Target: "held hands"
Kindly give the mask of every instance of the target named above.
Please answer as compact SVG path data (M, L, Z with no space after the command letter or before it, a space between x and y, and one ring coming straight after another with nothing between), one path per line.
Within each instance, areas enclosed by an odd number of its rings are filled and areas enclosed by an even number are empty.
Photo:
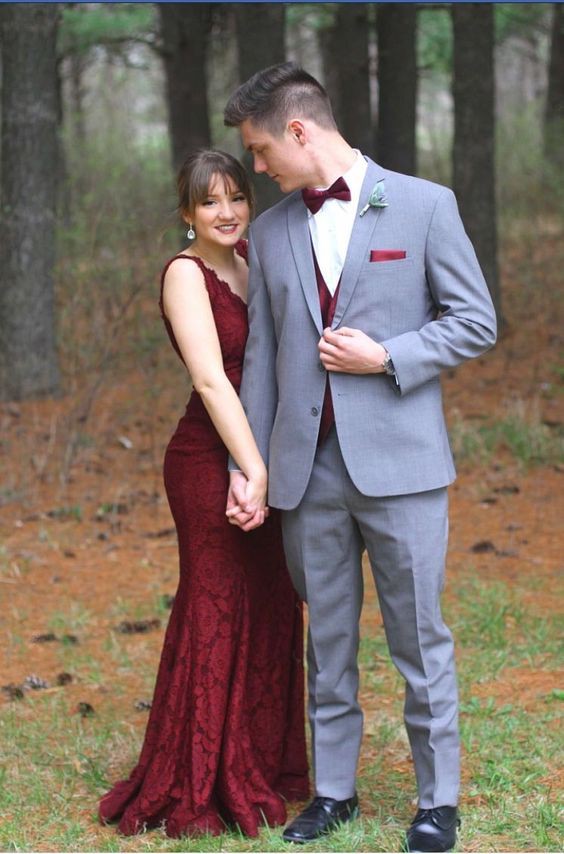
M230 485L227 498L226 515L230 523L238 526L244 531L250 531L262 525L269 514L269 509L266 505L266 497L267 485L266 478L248 479L243 472L233 470L230 474Z
M358 329L343 327L333 331L329 328L325 328L318 345L320 353L320 359L326 370L331 371L357 374L380 373L384 371L382 366L386 353L385 348Z

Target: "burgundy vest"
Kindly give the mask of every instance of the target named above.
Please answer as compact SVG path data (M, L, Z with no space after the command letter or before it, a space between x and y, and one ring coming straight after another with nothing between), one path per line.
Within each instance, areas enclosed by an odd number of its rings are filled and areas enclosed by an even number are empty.
M318 264L313 246L312 247L315 271L320 303L323 328L330 326L333 320L339 291L340 281L333 296L331 294L326 284ZM329 381L329 377L327 377L319 430L318 445L322 444L329 432L334 422L334 412Z

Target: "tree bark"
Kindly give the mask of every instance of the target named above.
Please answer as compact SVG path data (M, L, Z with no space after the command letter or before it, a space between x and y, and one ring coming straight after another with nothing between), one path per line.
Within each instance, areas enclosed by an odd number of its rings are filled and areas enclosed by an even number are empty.
M503 324L501 292L497 261L497 240L495 186L495 110L494 39L494 4L452 4L454 44L453 73L454 117L453 180L462 218L479 260L494 303L500 328Z
M377 19L378 81L379 84L377 148L378 161L387 168L412 175L416 174L416 109L417 87L416 38L416 4L404 4L386 3L378 6Z
M55 259L55 224L57 157L57 96L56 41L59 11L57 4L4 4L0 10L0 40L3 68L1 153L0 256L0 397L7 401L55 393L60 385L56 348L53 274Z
M72 115L74 126L75 137L78 144L83 147L86 140L86 134L84 108L84 75L85 57L83 53L72 53L69 58L71 100L72 104Z
M259 70L284 61L285 57L285 5L280 3L234 3L236 26L239 79L242 84ZM259 213L279 201L283 196L277 185L264 174L255 175L252 171L252 159L246 152L242 158L247 169L251 174L255 194L256 212Z
M340 130L349 143L369 155L374 156L375 142L370 103L369 62L369 30L368 5L361 3L338 3L333 38L331 63L335 66Z
M337 17L338 4L331 4L328 8L326 17L331 16L331 21L319 29L318 33L320 53L322 58L323 78L323 85L330 99L334 116L340 129L343 125L343 118L341 112L341 98L339 80L339 69L336 59L338 52Z
M554 3L550 54L548 74L548 87L545 114L544 143L545 157L557 168L561 170L564 166L564 16L562 4Z
M212 8L210 3L164 3L156 5L160 14L167 96L172 159L176 172L188 154L199 148L208 148L211 143L207 90L206 64L208 41L212 23Z
M259 70L284 61L285 57L285 11L284 4L272 3L234 3L236 19L237 45L240 81L243 82Z

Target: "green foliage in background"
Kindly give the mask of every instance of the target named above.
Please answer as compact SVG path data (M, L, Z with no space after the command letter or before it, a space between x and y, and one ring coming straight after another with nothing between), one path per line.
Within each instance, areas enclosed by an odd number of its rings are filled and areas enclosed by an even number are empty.
M162 264L180 248L180 232L177 226L176 199L166 138L161 144L137 142L128 137L127 128L116 122L111 136L90 136L82 146L68 145L66 215L59 220L56 289L59 323L59 346L67 391L77 384L81 395L88 395L103 379L107 371L142 366L146 369L156 359L157 343L164 343L158 310L159 274Z
M129 41L140 40L149 43L153 41L156 28L156 10L154 4L144 3L96 3L82 4L63 4L61 24L58 37L58 54L62 56L87 53L91 48L101 45L116 45Z
M498 45L510 37L515 36L530 40L542 33L548 32L552 3L499 3L495 5L495 37Z
M450 73L452 58L452 30L450 10L446 9L427 9L423 7L418 11L417 23L418 27L417 35L418 66L421 72L427 73L431 72L443 75Z
M418 65L420 70L426 73L451 74L453 41L450 10L445 3L445 8L434 9L421 6L418 11ZM551 4L545 3L495 3L495 38L498 46L511 37L520 37L529 41L547 33Z
M306 24L314 30L321 30L331 26L334 21L338 3L287 3L286 8L287 21L291 24L299 23Z

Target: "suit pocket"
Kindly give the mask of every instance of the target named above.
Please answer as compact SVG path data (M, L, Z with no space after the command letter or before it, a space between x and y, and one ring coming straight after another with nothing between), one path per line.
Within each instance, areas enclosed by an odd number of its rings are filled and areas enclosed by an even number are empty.
M400 276L402 272L413 273L414 261L413 257L377 262L369 262L363 269L363 274L376 279L387 274L392 273Z
M387 263L400 260L406 260L407 256L406 250L388 249L384 249L376 250L374 249L370 251L370 262L372 263L376 262Z

